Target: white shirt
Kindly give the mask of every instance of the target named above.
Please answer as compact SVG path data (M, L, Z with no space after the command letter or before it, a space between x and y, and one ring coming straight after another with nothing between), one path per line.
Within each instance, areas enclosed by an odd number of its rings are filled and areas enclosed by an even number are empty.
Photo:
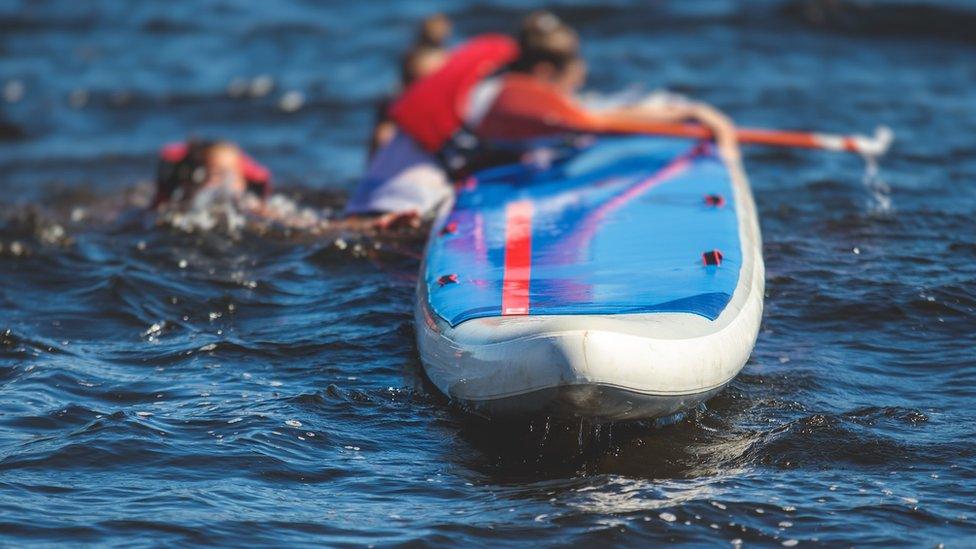
M441 202L450 197L453 190L444 171L436 158L421 147L410 137L399 131L389 143L377 151L370 163L363 178L353 193L345 208L346 215L415 211L423 216L432 212Z

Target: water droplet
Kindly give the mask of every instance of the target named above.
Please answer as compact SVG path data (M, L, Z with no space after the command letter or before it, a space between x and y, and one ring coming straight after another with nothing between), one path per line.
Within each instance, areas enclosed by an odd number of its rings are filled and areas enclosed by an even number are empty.
M274 87L274 81L272 77L268 75L262 75L253 79L250 85L250 95L255 98L263 97L269 94Z
M292 90L283 95L280 100L278 106L281 111L288 113L292 113L301 109L305 102L305 96L301 91Z
M26 88L23 82L19 80L9 80L5 85L3 89L3 99L9 103L15 103L21 100L25 94Z

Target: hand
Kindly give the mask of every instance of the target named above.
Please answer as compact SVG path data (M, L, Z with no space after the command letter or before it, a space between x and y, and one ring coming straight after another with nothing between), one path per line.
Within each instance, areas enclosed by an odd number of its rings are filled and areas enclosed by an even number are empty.
M740 158L737 135L734 123L729 117L710 106L703 104L696 104L692 109L692 117L711 129L715 137L719 150L720 155L728 162L738 162Z
M373 226L378 230L383 232L390 231L419 228L421 224L421 218L418 212L412 210L403 212L390 212L379 217L373 222Z

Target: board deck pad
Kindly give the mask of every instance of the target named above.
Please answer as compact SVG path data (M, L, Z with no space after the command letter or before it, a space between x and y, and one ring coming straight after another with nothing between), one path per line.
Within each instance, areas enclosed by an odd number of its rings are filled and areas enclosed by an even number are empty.
M687 139L617 136L598 139L564 157L546 163L544 148L528 162L485 170L459 185L456 201L443 226L427 247L425 277L429 309L453 326L474 318L525 315L627 314L661 312L692 313L714 321L727 305L737 285L742 256L731 178L711 145ZM719 265L706 265L702 255L717 250L722 257Z

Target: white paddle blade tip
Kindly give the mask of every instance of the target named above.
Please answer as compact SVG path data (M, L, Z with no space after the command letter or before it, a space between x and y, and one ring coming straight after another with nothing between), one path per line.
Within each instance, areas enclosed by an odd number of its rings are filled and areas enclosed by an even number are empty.
M885 155L890 147L894 139L894 132L888 126L878 126L873 137L863 136L854 137L858 152L865 156L877 158Z
M890 147L893 142L895 134L890 127L882 125L877 128L875 134L875 139L880 145L882 150L880 154L884 154Z

